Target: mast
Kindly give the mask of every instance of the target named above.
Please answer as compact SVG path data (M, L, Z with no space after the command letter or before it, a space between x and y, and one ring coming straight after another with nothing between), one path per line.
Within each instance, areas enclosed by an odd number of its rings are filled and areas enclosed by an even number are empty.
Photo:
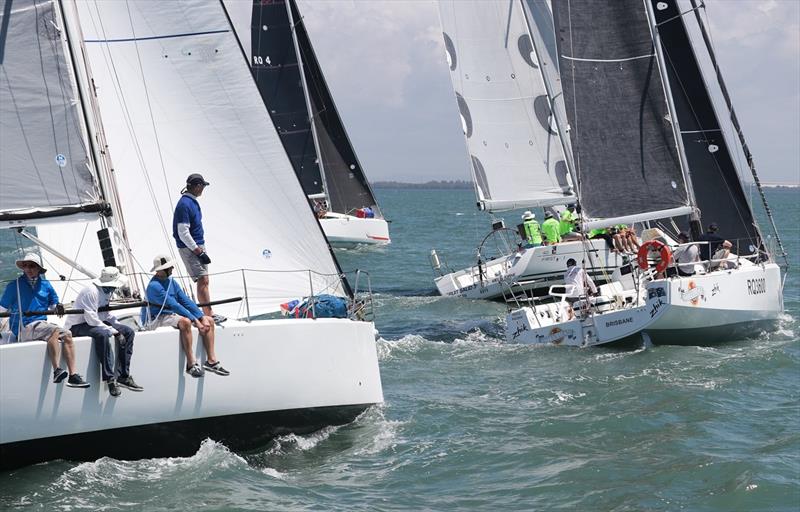
M680 165L683 172L684 180L688 198L693 209L690 215L690 226L692 238L697 239L702 232L702 227L697 209L697 205L688 162L680 131L677 112L673 99L666 68L657 25L650 1L643 0L647 14L652 39L657 61L662 79L662 83L670 117L670 122L676 143Z
M285 2L290 29L300 74L303 92L309 118L311 132L317 158L323 190L327 197L330 202L326 175L316 129L316 121L312 103L310 97L304 69L304 65L298 43L291 6L291 0L286 0Z
M101 214L100 219L102 223L118 230L124 246L123 262L113 262L118 266L133 272L133 260L128 240L117 187L99 110L95 90L79 24L78 17L74 2L72 4L71 18L67 16L64 7L64 0L58 0L60 10L66 34L66 39L74 72L86 129L91 151L92 159L102 197L108 202L109 206ZM82 58L78 62L77 53L78 49ZM70 20L76 21L74 28ZM101 241L101 251L105 242ZM102 150L97 144L102 144ZM91 104L91 111L87 106Z
M783 258L786 266L788 269L788 255L779 236L772 212L769 206L756 170L753 157L746 142L742 129L739 123L729 94L723 78L708 34L699 12L699 7L705 8L705 4L698 6L695 0L691 0L692 9L701 32L706 48L714 69L717 80L732 122L749 167L774 233Z

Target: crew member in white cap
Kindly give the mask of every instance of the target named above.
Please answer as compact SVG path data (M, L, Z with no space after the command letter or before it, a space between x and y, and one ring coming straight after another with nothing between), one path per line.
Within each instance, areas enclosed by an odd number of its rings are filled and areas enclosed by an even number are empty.
M64 326L71 330L73 336L91 336L94 349L101 366L101 378L107 384L110 395L117 398L121 393L120 386L133 391L142 391L143 387L139 386L130 375L130 367L135 331L131 328L119 322L115 316L106 311L97 311L101 308L107 307L114 292L127 283L127 278L115 267L104 267L98 278L92 280L92 284L82 289L78 294L74 302L74 308L83 310L83 314L72 314L67 316ZM116 365L110 339L113 335L116 341Z
M523 224L522 223L525 240L528 246L538 246L542 245L542 236L541 229L538 223L535 219L535 214L530 211L525 211L522 216Z
M154 258L151 270L155 274L146 288L146 297L151 306L142 311L143 321L151 328L170 326L179 329L181 343L187 360L186 372L194 378L203 377L205 370L224 376L231 374L221 364L215 355L215 324L212 318L203 314L199 308L186 294L178 283L171 276L175 263L168 255L158 255ZM201 367L195 359L192 347L193 337L191 329L194 324L203 340L207 358Z
M15 263L23 271L23 275L7 285L0 300L0 311L10 310L10 325L12 333L12 342L46 341L48 352L53 368L53 383L59 383L66 379L69 387L86 388L90 386L75 370L74 346L70 331L56 324L47 321L47 316L43 314L21 314L25 312L36 312L49 311L52 307L63 312L63 307L53 286L43 275L46 271L38 254L29 253ZM68 371L66 371L59 366L61 351L59 341L61 341Z

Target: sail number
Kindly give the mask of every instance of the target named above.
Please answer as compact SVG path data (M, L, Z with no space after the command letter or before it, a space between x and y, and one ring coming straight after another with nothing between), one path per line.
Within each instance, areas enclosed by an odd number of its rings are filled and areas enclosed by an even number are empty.
M762 294L766 293L766 282L765 278L757 278L755 279L748 279L747 284L748 294L753 295Z
M252 56L253 60L253 65L262 65L264 64L271 65L271 61L269 56L263 57L259 55L254 55Z

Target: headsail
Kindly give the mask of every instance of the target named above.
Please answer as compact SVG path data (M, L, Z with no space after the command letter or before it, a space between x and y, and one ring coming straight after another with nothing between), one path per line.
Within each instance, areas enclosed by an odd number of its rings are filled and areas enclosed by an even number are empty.
M78 12L98 93L99 105L115 164L115 172L127 220L128 236L135 259L145 273L154 254L176 252L171 227L172 212L188 174L200 171L212 184L200 200L212 270L212 291L214 298L248 295L251 315L277 311L283 301L313 292L345 295L344 287L321 230L313 216L275 128L270 121L221 3L201 1L128 1L126 10L113 3L78 3ZM247 290L240 269L247 269Z
M589 218L638 220L685 215L692 211L680 160L644 3L640 0L601 2L586 0L553 0L553 7L559 54L559 64L568 118L571 122L570 135L584 216Z
M64 24L57 4L53 1L16 0L4 2L0 17L0 221L16 221L22 223L30 219L71 215L79 212L100 211L103 205L88 147L85 124L63 28Z
M316 56L305 24L294 0L288 0L292 10L292 16L309 94L320 153L331 210L342 213L350 213L357 208L370 207L380 211L373 193L344 126L324 77L321 66Z
M267 3L255 0L250 3L225 0L225 4L237 34L250 57L250 63L263 100L290 155L290 159L307 195L326 193L331 211L349 213L356 209L369 206L377 209L377 204L334 103L296 3L291 0L278 0Z
M451 77L471 158L473 176L479 203L483 208L493 211L515 208L564 204L574 201L574 191L568 175L568 169L540 71L540 63L535 51L521 2L439 0L439 9Z
M705 224L715 222L725 237L738 242L741 254L753 252L760 244L760 237L745 193L705 82L682 15L678 3L674 0L650 0L658 27L673 97L697 204Z

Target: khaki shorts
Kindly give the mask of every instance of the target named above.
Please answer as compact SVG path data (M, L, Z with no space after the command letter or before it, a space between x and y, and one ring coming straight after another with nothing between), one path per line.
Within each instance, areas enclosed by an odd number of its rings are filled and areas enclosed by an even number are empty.
M208 275L208 265L202 263L199 259L197 255L193 253L193 251L188 248L180 248L179 253L190 277L195 281L197 281L199 277ZM199 244L199 247L204 250L205 246Z
M17 342L38 341L47 341L57 330L59 333L59 339L62 343L67 335L69 335L69 331L58 325L41 320L39 321L35 321L23 327L21 335Z
M148 324L148 328L153 330L162 327L169 327L178 328L178 323L182 317L177 314L161 314Z

